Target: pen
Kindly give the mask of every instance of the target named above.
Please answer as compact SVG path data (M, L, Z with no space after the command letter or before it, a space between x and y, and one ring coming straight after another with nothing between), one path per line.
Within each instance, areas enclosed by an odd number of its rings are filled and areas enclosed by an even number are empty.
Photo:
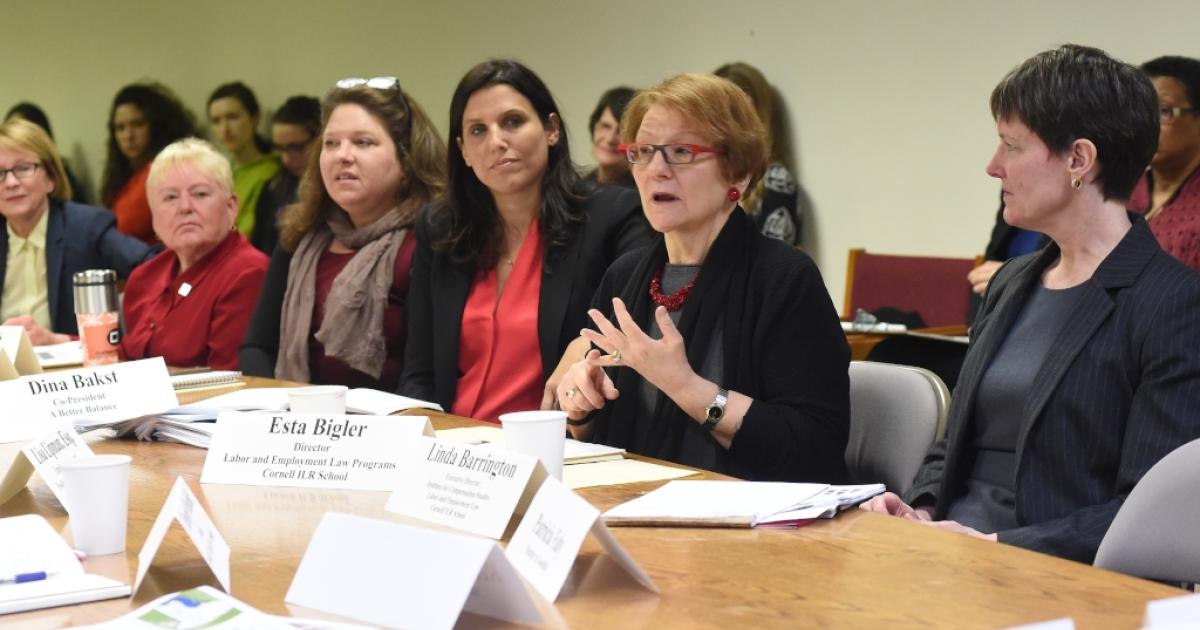
M0 577L0 584L13 583L17 584L44 580L56 574L44 571L21 573L10 576L4 576Z

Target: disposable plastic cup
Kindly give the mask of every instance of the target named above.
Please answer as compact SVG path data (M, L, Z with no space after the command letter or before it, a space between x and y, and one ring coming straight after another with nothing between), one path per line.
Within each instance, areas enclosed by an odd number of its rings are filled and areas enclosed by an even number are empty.
M288 394L290 411L294 413L327 414L345 414L346 408L346 398L348 387L339 385L324 385L291 389Z
M535 456L541 461L549 474L561 481L563 468L567 413L562 411L543 410L507 413L500 416L507 450Z
M124 552L126 547L129 477L131 458L126 455L105 454L78 458L59 463L58 468L63 484L75 547L90 555L104 555Z

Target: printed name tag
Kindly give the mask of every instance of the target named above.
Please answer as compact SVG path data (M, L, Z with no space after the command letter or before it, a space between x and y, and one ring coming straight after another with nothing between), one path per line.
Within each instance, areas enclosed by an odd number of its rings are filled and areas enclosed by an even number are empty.
M133 591L136 595L161 544L173 522L178 521L189 538L193 543L210 569L226 592L230 592L230 548L203 507L182 477L177 478L138 555L138 565Z
M27 439L44 432L48 422L72 421L81 428L97 428L148 415L161 413L179 405L162 357L105 366L40 374L0 383L0 398L12 412L4 415L16 418L18 424L24 422L23 430L28 431Z
M388 511L448 526L460 530L495 539L501 538L518 504L532 497L532 492L547 475L536 458L517 453L424 437L420 437L406 448L394 490L385 507Z
M38 374L43 371L27 334L22 326L0 326L0 381L14 379L22 375Z
M330 512L323 517L297 569L285 601L292 604L339 615L390 628L452 628L463 610L520 624L537 625L544 621L531 597L496 542L451 532L438 531L413 525Z
M377 416L224 412L219 415L201 477L201 483L210 483L371 490L390 490L395 486L401 458L408 442L433 432L428 418L415 416Z
M612 535L601 518L598 510L553 477L548 477L542 484L516 530L505 552L513 566L550 602L557 598L576 559L583 541L589 533L593 534L604 549L635 581L654 593L659 593L656 585Z
M34 439L22 448L22 452L62 505L70 512L70 507L67 502L57 464L67 460L93 455L91 449L79 439L74 427L69 423L63 423L49 432Z

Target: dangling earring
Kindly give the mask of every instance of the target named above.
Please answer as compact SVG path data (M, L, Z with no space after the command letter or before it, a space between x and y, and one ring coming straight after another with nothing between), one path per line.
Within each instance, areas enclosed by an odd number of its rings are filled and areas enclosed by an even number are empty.
M1073 188L1079 190L1082 186L1083 181L1079 178L1074 178L1070 181Z
M737 202L741 197L741 193L739 189L735 187L730 187L727 193L727 197L729 201L733 202Z

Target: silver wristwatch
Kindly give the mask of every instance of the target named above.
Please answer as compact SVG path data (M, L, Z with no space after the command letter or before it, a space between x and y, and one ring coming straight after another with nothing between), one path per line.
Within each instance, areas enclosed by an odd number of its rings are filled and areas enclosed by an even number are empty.
M720 387L713 401L706 407L705 418L703 424L703 428L710 432L713 431L724 415L729 393L727 389Z

